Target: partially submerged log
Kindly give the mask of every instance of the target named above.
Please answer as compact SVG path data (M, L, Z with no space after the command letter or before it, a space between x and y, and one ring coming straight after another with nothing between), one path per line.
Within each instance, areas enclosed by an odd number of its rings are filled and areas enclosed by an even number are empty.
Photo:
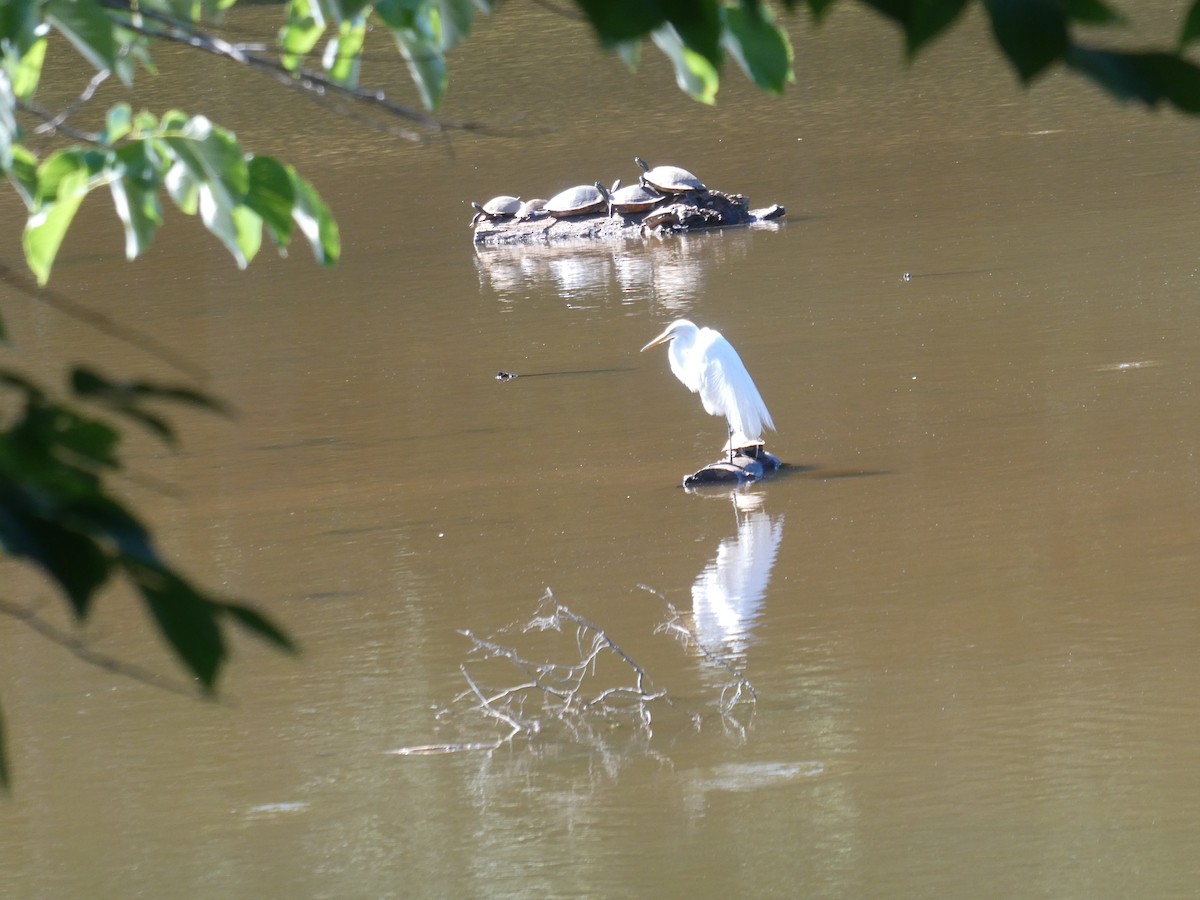
M781 468L782 464L780 459L767 451L760 445L738 449L732 459L727 456L700 469L684 478L683 483L684 487L695 487L709 485L739 485L759 480Z
M751 211L746 196L707 189L668 196L648 211L624 213L614 210L610 216L607 210L580 216L556 218L544 212L533 218L518 219L513 217L483 218L475 224L474 243L484 245L530 244L575 240L637 237L648 232L657 234L686 232L698 229L758 224L777 220L786 216L786 210L779 204Z

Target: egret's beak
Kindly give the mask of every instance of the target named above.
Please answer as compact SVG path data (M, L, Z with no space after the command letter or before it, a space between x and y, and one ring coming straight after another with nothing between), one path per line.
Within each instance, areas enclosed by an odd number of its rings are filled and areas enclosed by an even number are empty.
M675 335L669 328L656 337L644 346L639 352L643 352L648 349L662 344L673 339Z

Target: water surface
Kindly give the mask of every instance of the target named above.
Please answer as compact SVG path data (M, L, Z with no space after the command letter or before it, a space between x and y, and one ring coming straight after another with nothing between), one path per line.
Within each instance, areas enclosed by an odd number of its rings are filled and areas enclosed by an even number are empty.
M781 101L758 96L731 71L716 110L688 104L650 53L638 77L584 45L573 25L539 9L505 10L459 55L447 114L504 125L506 136L457 134L418 148L324 113L234 70L186 96L256 149L294 160L336 207L346 251L337 271L319 272L300 249L239 274L213 240L174 216L146 260L125 264L114 220L97 197L65 245L53 288L165 343L207 372L206 386L239 408L233 422L180 413L181 451L133 438L127 495L157 523L163 547L204 585L258 603L295 633L305 652L292 661L241 638L218 704L195 702L80 663L13 620L0 620L0 688L16 785L0 823L0 880L19 897L434 896L1184 896L1198 883L1194 828L1200 809L1196 541L1199 522L1194 122L1115 105L1074 80L1054 75L1023 94L999 65L974 19L907 68L891 29L847 5L819 29L797 24L798 81ZM397 756L392 750L499 734L491 722L434 715L464 689L465 628L485 636L532 615L546 590L604 629L678 701L646 735L622 722L575 739L558 727L495 752ZM789 207L785 226L558 254L476 252L468 237L469 201L503 193L543 196L571 183L634 177L633 155L689 166L709 184ZM683 492L680 476L715 458L725 431L670 374L665 356L637 350L679 314L722 329L742 353L780 428L768 445L793 468L739 497ZM56 380L61 360L86 359L115 374L183 378L157 357L8 291L9 360ZM96 649L178 677L138 609L120 594L105 599L87 633ZM759 699L730 723L716 713L725 663L750 681ZM48 588L6 566L4 592L60 622ZM652 632L667 615L663 597L693 619L707 654ZM511 52L530 26L549 35L539 54ZM536 376L499 384L498 369ZM144 87L150 105L173 84Z

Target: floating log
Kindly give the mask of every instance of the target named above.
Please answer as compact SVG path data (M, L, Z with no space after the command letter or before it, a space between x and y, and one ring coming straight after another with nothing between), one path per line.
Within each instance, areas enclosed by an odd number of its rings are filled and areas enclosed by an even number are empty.
M756 481L779 470L782 465L782 461L759 445L738 449L731 461L728 456L707 465L695 472L686 476L683 480L684 487L695 487L709 485L738 485Z
M779 203L760 209L751 210L746 196L707 189L668 196L649 210L628 213L601 211L585 215L557 218L543 212L535 217L522 219L511 217L483 218L474 225L474 243L483 245L534 244L569 240L637 237L645 233L665 234L719 227L751 225L779 220L787 214Z

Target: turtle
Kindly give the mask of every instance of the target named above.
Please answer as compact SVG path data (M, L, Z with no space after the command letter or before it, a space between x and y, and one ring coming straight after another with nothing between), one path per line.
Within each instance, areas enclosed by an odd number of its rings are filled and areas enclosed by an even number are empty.
M658 166L651 168L647 162L640 157L635 157L635 163L644 171L639 182L666 194L676 194L691 191L707 191L706 187L696 176L684 169L673 166Z
M610 205L620 213L632 213L645 211L650 209L666 198L654 188L638 183L611 192Z
M521 206L521 198L504 195L493 198L483 205L472 201L472 205L477 211L470 221L470 227L474 227L480 220L493 220L511 217L516 214Z
M601 210L607 206L609 193L607 188L597 182L593 185L580 185L564 190L547 201L544 208L554 218L563 218L583 215Z
M523 202L514 214L514 218L519 221L537 218L546 214L544 208L548 201L540 199L533 199Z

